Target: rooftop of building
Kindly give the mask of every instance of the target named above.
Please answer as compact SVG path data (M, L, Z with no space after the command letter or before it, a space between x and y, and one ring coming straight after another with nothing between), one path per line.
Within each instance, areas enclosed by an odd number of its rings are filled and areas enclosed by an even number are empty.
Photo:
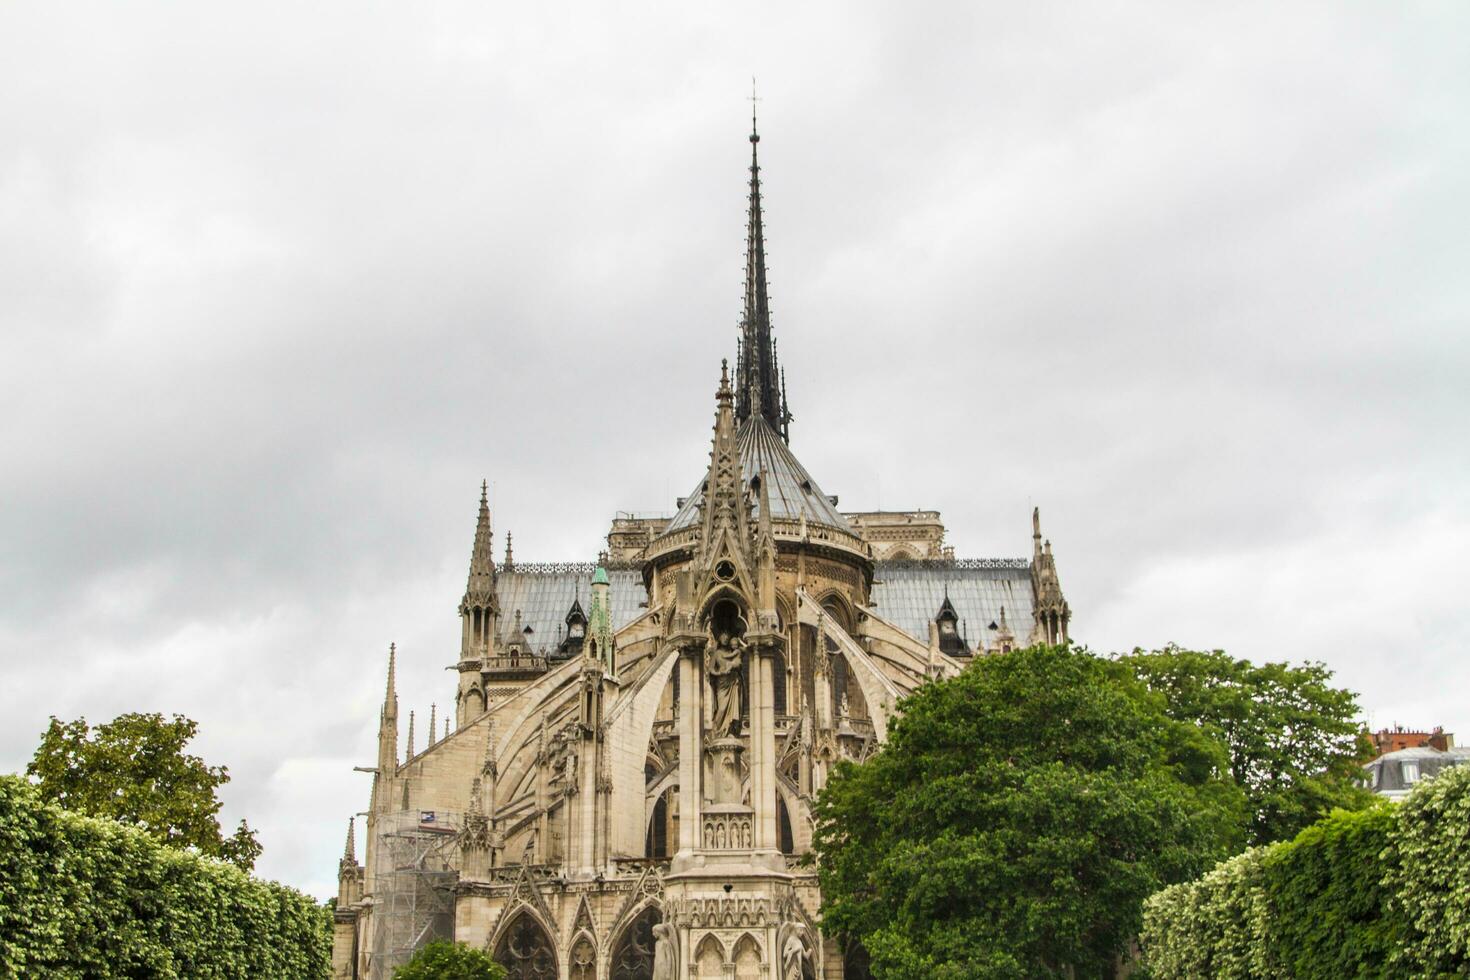
M851 534L855 533L836 507L835 499L824 494L784 441L760 415L753 415L740 424L737 434L742 476L746 484L764 472L772 519L798 521L804 517L808 522L838 529ZM663 533L669 534L698 525L707 477L702 479L685 501ZM759 497L753 518L759 518Z

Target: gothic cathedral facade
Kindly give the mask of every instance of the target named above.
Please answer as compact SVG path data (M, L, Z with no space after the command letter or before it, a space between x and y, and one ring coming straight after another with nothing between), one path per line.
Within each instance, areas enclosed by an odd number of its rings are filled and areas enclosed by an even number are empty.
M370 805L362 825L350 822L335 913L334 979L385 980L427 940L443 937L487 949L518 980L662 980L728 977L803 980L867 976L862 953L820 933L821 895L810 861L813 802L834 762L875 752L904 696L931 679L955 674L973 658L1067 638L1070 612L1034 511L1030 558L962 559L944 545L944 528L937 511L843 513L789 449L791 421L768 310L757 136L753 131L745 301L735 368L720 371L708 470L670 517L617 516L597 564L520 563L507 540L503 560L494 560L490 514L483 486L465 594L452 717L431 716L418 749L411 711L402 753L394 650L390 647Z

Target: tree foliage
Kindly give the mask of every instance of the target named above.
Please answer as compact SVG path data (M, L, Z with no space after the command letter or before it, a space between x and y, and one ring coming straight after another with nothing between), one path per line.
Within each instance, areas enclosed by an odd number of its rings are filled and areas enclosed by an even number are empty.
M430 943L419 949L409 963L399 967L394 971L393 980L503 980L506 976L505 968L493 960L489 954L466 945L441 940Z
M1138 932L1142 900L1162 885L1197 875L1237 846L1242 799L1226 773L1227 761L1216 742L1166 715L1163 704L1120 665L1071 648L1038 648L977 660L957 677L923 686L905 701L883 750L862 765L839 764L817 802L816 844L824 899L823 929L866 946L876 976L892 978L1049 977L1103 975Z
M1357 812L1337 811L1302 831L1294 840L1270 849L1262 869L1263 885L1272 914L1269 938L1275 956L1291 977L1392 976L1390 965L1408 932L1408 923L1388 909L1393 892L1384 884L1385 870L1395 862L1390 836L1396 820L1390 805L1381 802L1373 808Z
M1334 809L1362 809L1373 797L1356 783L1362 760L1373 753L1359 724L1360 711L1355 693L1331 686L1331 673L1321 662L1292 666L1282 663L1257 664L1232 658L1222 651L1196 652L1172 646L1153 652L1136 651L1119 659L1148 687L1164 696L1170 717L1197 725L1223 741L1229 753L1231 774L1248 799L1247 836L1252 845L1287 839Z
M43 802L35 788L19 777L0 776L0 977L153 978L160 980L325 980L329 973L331 941L321 908L311 898L276 883L254 880L234 866L160 844L142 829L117 822L78 815Z
M1470 806L1470 768L1461 765L1417 786L1402 804L1381 803L1360 812L1337 811L1289 840L1258 848L1223 863L1199 879L1165 888L1146 902L1142 942L1148 967L1156 980L1190 980L1203 976L1242 980L1335 980L1342 977L1470 977Z
M1260 871L1269 848L1258 846L1223 862L1196 880L1168 887L1146 900L1141 939L1150 975L1158 980L1182 980L1208 977L1217 980L1284 980L1288 977L1272 954L1274 950L1268 938L1271 914Z
M34 781L42 799L74 812L120 821L138 827L163 844L225 859L248 872L261 851L255 832L242 820L232 836L223 836L217 817L221 805L215 791L230 779L225 766L210 766L184 749L197 733L197 723L179 714L168 720L160 714L129 713L91 729L84 718L64 723L53 717L26 772Z
M1419 784L1397 809L1398 824L1394 836L1394 860L1385 870L1385 884L1392 894L1391 906L1398 915L1412 921L1414 927L1403 943L1407 959L1422 965L1428 975L1470 976L1470 765L1460 765L1442 772L1432 780Z

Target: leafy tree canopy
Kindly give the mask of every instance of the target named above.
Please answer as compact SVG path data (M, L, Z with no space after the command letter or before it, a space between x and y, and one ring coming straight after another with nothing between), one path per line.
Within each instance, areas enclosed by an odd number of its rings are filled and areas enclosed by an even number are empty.
M215 795L217 788L230 780L226 767L207 765L202 759L183 751L197 733L197 723L178 714L167 720L160 714L129 713L91 729L83 718L65 724L53 716L27 771L44 799L72 811L135 825L165 845L224 859L249 872L261 850L255 834L242 819L233 835L224 838L216 816L222 805Z
M504 967L494 961L489 954L466 945L441 940L429 943L419 950L408 964L398 967L393 974L393 980L504 980L506 973Z
M923 686L905 701L884 749L862 765L838 764L817 803L816 842L824 900L823 929L866 946L875 975L885 978L1086 977L1106 975L1140 928L1142 900L1163 885L1192 877L1237 848L1243 801L1219 744L1195 727L1168 718L1163 703L1119 664L1071 647L1040 647L977 660L955 678Z
M1332 673L1321 662L1292 667L1284 663L1257 664L1232 658L1222 651L1194 652L1171 646L1155 652L1136 651L1119 659L1148 687L1164 696L1170 717L1197 725L1222 740L1229 753L1231 774L1247 796L1247 838L1253 845L1288 839L1335 808L1354 810L1367 806L1374 797L1354 781L1361 775L1360 763L1373 753L1358 720L1360 712L1355 693L1331 686Z

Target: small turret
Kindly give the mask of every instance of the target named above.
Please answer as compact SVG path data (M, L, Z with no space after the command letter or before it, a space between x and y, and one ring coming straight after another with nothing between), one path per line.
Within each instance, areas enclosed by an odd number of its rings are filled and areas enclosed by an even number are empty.
M356 860L355 851L354 818L350 817L343 857L339 862L339 889L337 901L337 909L344 909L361 901L361 890L363 878L363 870Z
M1069 640L1070 610L1062 592L1049 540L1043 542L1040 527L1039 508L1033 508L1033 555L1031 572L1034 597L1034 624L1031 643L1064 644Z
M587 635L588 618L581 605L579 597L574 597L572 602L564 619L565 635L558 645L557 650L558 659L572 659L581 654Z
M968 656L970 652L967 648L959 629L959 617L946 589L943 601L934 621L936 629L939 651L949 656Z
M499 620L499 605L497 589L497 571L494 563L491 519L488 503L488 482L482 481L476 528L466 589L459 610L462 621L462 641L460 657L456 666L459 676L456 698L456 713L459 725L463 726L478 717L487 707L480 675L485 663L495 653L495 638ZM435 736L431 725L430 743Z
M1001 653L1010 653L1014 648L1014 635L1008 624L1005 606L1000 607L999 623L996 627L996 649Z
M587 618L587 637L584 644L585 655L601 664L608 675L616 674L616 660L610 604L610 582L605 568L599 564L594 573L591 585L591 596Z

